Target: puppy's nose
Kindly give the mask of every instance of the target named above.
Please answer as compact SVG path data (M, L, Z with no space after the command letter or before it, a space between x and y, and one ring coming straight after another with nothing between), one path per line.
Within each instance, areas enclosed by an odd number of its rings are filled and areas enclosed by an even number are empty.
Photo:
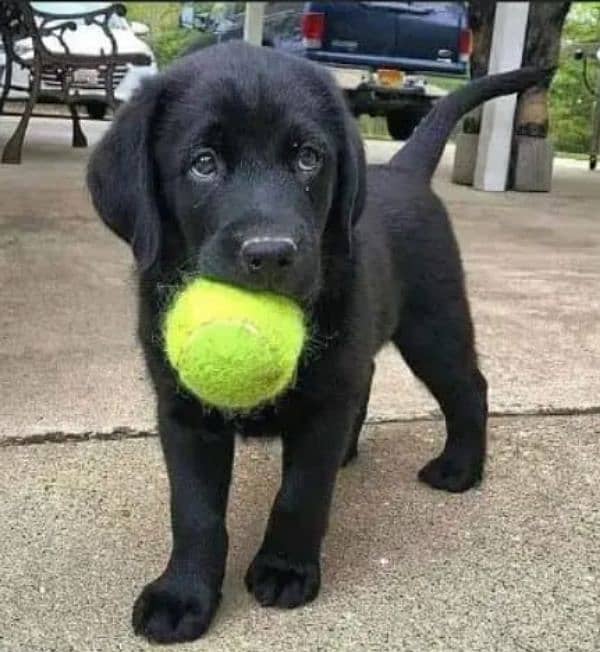
M246 270L251 274L258 273L263 273L284 272L288 268L292 266L297 253L297 245L291 238L283 237L254 237L243 242L241 249L241 254L242 262Z

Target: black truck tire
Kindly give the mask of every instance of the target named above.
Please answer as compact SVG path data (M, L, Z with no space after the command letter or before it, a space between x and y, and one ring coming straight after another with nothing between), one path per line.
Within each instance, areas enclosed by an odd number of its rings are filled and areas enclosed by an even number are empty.
M431 107L429 104L417 107L408 107L390 112L386 115L388 130L391 136L395 140L407 140L423 118L429 111Z

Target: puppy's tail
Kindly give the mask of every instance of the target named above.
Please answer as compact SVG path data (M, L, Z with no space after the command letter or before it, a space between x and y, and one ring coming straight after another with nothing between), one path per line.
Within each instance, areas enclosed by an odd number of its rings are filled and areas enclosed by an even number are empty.
M413 176L426 180L431 178L442 155L446 142L458 120L466 113L480 104L497 96L510 94L522 91L548 77L554 72L554 68L541 69L534 67L525 67L521 69L479 78L469 83L439 100L423 120L401 150L394 155L390 162L391 167L402 169Z

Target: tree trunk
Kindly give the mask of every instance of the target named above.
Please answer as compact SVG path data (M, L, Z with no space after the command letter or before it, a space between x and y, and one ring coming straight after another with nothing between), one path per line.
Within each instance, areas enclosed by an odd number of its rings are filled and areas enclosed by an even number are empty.
M558 65L562 28L571 3L567 2L530 2L530 8L522 64L548 68ZM489 0L474 0L469 3L469 23L473 33L473 51L471 59L471 77L475 78L487 74L496 3ZM553 75L543 82L529 89L520 95L516 112L515 131L517 135L544 137L548 134L548 89L552 81ZM465 121L464 128L468 133L478 132L481 112L472 115Z
M496 1L486 0L476 0L469 2L468 15L469 25L473 33L473 49L470 61L470 66L471 78L477 78L487 73L489 56L492 38L496 5Z
M533 65L543 68L557 67L559 60L561 35L565 19L570 7L571 2L531 2L523 59L523 65ZM515 134L537 137L547 137L549 125L548 114L548 91L554 75L539 84L529 89L520 95L517 107Z

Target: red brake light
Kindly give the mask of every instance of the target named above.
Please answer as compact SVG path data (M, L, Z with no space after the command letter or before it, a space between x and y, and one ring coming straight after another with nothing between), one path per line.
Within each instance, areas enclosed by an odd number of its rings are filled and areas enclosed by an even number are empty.
M301 27L304 47L309 48L321 48L325 29L325 17L324 13L310 12L303 15Z
M473 40L472 32L469 28L465 28L460 31L459 46L459 59L464 62L468 61L469 58L472 52Z

